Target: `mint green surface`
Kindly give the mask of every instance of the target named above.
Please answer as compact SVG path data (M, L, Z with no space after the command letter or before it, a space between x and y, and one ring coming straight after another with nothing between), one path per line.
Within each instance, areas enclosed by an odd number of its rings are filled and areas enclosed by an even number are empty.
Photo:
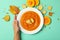
M49 16L50 17L52 22L51 23L51 24L45 27L43 26L42 30L36 34L32 35L25 34L21 32L21 39L24 40L60 40L60 0L41 0L40 3L42 6L43 4L43 10L41 11L46 10L47 10L46 16L47 15L48 16L48 12L52 12L54 13L53 16ZM14 5L18 7L19 7L20 10L24 9L22 8L22 4L25 4L26 2L26 0L0 0L0 40L13 40L14 36L13 25L12 26L14 15L13 16L9 10L9 6L11 5ZM3 18L6 14L6 13L10 13L7 15L10 15L10 21L8 22L4 21ZM46 8L49 6L52 6L53 7L51 11L50 11ZM58 20L58 18L59 18L59 19Z

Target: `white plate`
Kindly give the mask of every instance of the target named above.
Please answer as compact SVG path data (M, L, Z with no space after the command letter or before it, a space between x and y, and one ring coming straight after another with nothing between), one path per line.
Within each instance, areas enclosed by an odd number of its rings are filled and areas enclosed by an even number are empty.
M41 30L42 26L43 28L43 23L44 19L43 21L43 16L41 12L35 8L26 8L22 10L21 10L17 17L17 19L19 22L20 30L26 34L34 34ZM21 24L20 21L20 19L23 13L27 12L28 11L33 11L39 14L41 20L40 24L38 28L32 31L25 30L20 24Z

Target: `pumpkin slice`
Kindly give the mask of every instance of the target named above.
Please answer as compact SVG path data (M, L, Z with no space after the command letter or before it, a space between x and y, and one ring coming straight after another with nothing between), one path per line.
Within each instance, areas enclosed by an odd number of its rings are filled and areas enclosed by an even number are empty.
M52 16L53 14L53 12L49 12L49 16Z
M32 7L34 6L34 0L27 0L27 6Z
M34 19L32 17L30 20L29 18L26 22L27 24L31 24L34 23Z
M42 5L39 5L38 8L38 10L42 10L43 9Z
M5 17L3 18L5 21L9 21L10 20L10 16L9 15L5 15Z
M52 10L52 6L48 6L48 10Z
M26 8L26 5L24 4L22 4L22 8Z
M42 10L44 11L41 13L46 14L46 10Z
M18 7L14 6L10 6L10 12L15 15L16 13L17 15L20 11Z
M46 16L44 16L44 25L46 25L50 24L51 20L50 21L50 17Z
M35 4L36 7L39 3L39 0L34 0Z

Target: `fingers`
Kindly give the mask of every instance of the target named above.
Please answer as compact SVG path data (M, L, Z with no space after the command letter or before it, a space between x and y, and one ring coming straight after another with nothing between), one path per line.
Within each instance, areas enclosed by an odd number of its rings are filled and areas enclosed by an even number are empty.
M17 19L17 15L14 16L14 20L13 24L14 28L18 29L19 31L19 25Z
M18 21L14 20L14 24L17 24L17 22Z
M17 25L17 16L15 14L14 19L13 25Z
M14 23L17 23L17 16L15 15L14 19Z
M17 16L15 14L14 20L17 20Z

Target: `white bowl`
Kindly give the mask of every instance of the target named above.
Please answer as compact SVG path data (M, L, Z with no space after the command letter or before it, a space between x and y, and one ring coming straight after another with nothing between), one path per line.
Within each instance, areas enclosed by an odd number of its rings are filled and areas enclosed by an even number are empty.
M41 12L35 8L26 8L22 10L21 10L17 17L17 19L19 22L20 30L26 34L34 34L41 30L42 26L43 28L43 23L44 19L43 21L43 16ZM33 11L37 13L40 17L41 21L39 27L32 31L25 30L20 24L21 24L20 21L21 17L23 13L27 12L28 11Z

